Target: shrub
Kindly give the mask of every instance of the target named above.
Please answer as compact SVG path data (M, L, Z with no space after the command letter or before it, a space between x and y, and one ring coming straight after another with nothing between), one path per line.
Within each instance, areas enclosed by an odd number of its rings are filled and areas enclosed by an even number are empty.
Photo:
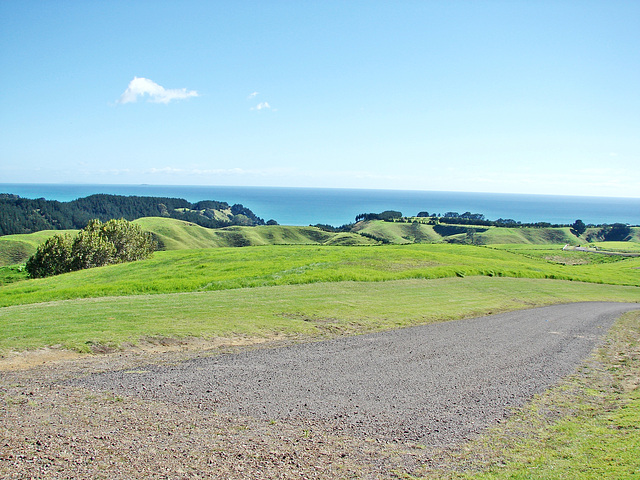
M102 223L98 220L93 220L73 238L69 235L55 235L39 246L36 252L27 262L25 267L31 278L39 278L84 269L142 259L149 257L156 247L152 234L145 232L137 225L122 219Z
M31 278L40 278L65 273L71 271L71 255L73 240L70 234L59 235L48 238L43 244L41 244L38 248L35 254L30 257L26 262L25 269Z

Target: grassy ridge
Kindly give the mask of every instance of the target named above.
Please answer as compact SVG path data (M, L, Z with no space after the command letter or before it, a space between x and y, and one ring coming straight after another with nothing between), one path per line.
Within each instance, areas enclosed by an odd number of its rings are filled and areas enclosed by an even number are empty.
M397 223L378 221L367 221L356 225L355 229L358 233L371 235L381 240L396 244L415 243L426 243L446 241L462 243L473 243L479 245L502 244L566 244L577 245L586 243L585 241L573 235L568 227L558 228L539 228L527 227L511 228L507 227L451 225L446 224L432 225L417 223Z
M319 336L372 331L474 316L547 304L590 300L639 301L638 288L559 281L482 277L430 280L419 279L384 282L344 282L307 285L292 285L196 293L148 295L83 299L0 308L0 351L19 350L57 344L80 350L88 350L92 343L120 344L124 342L136 343L139 339L150 336L173 337L191 336L214 337L265 336L276 334Z
M145 230L154 232L167 250L221 247L280 245L286 244L293 245L326 244L372 244L377 242L353 233L335 233L325 232L315 227L297 227L276 225L270 226L246 227L239 226L216 229L209 229L190 223L178 220L155 217L147 217L135 221Z
M640 286L640 258L627 258L614 263L578 265L565 265L497 249L465 245L433 244L339 247L307 246L282 246L185 250L158 252L148 260L81 271L48 278L30 280L7 285L0 289L0 306L75 298L124 295L222 290L238 288L326 282L355 281L384 281L414 278L432 279L459 276L497 276L523 278L541 278L636 286Z

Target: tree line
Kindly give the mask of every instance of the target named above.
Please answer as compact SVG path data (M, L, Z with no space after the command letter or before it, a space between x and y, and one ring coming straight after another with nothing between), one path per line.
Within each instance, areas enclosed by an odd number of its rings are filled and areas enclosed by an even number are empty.
M61 202L53 200L24 198L11 194L0 194L0 235L28 233L45 230L83 229L93 218L103 222L121 218L131 221L141 217L162 216L187 221L209 228L216 228L234 225L265 225L264 220L257 216L249 209L240 204L230 205L225 202L207 200L194 203L178 198L110 195L111 194L97 194L67 202ZM229 215L215 215L221 211L231 211Z

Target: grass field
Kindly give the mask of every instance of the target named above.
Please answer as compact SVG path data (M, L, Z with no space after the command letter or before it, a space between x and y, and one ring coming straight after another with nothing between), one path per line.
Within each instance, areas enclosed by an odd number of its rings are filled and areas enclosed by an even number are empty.
M491 245L490 248L508 251L532 258L540 259L555 263L567 265L576 265L599 264L613 263L623 261L626 257L618 255L606 255L590 252L570 250L562 251L562 245L529 245L506 244L502 245ZM633 249L635 244L630 242L602 242L600 248L614 253L618 243L624 243L629 245L629 250Z
M640 253L640 242L636 241L629 241L627 242L594 242L589 245L594 245L602 250L615 252L632 253Z
M436 244L337 247L319 246L281 246L184 250L157 252L148 260L74 272L54 277L24 281L3 286L0 290L0 306L89 297L223 290L239 288L344 281L385 281L415 278L430 279L450 277L483 276L569 280L584 282L636 286L640 285L640 258L628 258L612 263L598 264L564 265L517 253L492 248L462 245Z
M57 344L82 351L89 351L93 344L119 345L125 342L135 343L148 336L171 337L217 337L289 335L319 336L365 332L468 317L547 304L592 300L629 301L640 300L637 287L590 284L561 281L481 277L457 278L431 280L415 279L383 282L341 282L249 288L222 291L93 298L11 306L0 309L0 351L28 349Z

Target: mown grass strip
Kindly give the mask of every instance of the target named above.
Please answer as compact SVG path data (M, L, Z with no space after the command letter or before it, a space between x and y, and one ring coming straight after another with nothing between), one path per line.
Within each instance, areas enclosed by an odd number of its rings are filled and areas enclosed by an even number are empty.
M640 258L630 258L607 264L564 265L507 251L475 246L435 244L431 245L328 247L324 246L279 246L190 250L158 252L148 260L81 271L49 278L32 280L10 284L0 288L0 306L23 304L77 298L223 290L252 287L350 281L375 282L415 278L420 279L473 276L486 276L570 280L584 282L640 286Z
M640 477L640 369L640 310L623 316L612 328L603 347L574 374L536 398L501 426L464 446L462 450L439 459L441 468L423 468L420 478L493 480L514 479L576 480L597 479L628 479Z
M637 287L615 286L544 280L478 277L431 280L414 279L383 282L345 282L279 286L221 291L80 299L0 308L0 351L31 349L58 344L81 351L89 351L92 344L111 344L116 346L126 342L135 343L148 336L175 337L234 337L284 335L299 335L317 337L359 333L475 316L548 304L581 301L638 301Z

